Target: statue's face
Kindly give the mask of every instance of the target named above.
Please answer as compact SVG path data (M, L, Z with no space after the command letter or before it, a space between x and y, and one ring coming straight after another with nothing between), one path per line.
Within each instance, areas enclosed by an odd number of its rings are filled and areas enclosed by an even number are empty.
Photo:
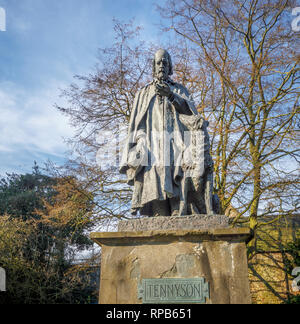
M155 77L161 80L167 80L168 78L170 68L169 63L168 56L165 50L159 50L155 55Z

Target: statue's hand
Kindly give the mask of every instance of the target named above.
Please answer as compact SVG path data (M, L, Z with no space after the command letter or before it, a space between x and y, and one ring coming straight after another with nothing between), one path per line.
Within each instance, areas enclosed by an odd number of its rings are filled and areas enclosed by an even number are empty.
M156 83L156 92L158 95L165 96L167 97L171 95L172 92L168 84L166 83Z

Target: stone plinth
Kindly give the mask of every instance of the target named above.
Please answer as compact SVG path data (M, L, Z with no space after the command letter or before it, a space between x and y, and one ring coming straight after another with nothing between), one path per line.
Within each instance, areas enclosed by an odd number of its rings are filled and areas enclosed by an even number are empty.
M118 231L122 232L125 231L144 231L161 230L194 229L214 229L227 228L229 225L229 218L224 215L201 215L197 214L195 215L183 216L171 217L154 217L142 218L127 220L120 221L118 225Z
M239 303L246 304L251 302L249 284L245 242L250 238L250 231L246 229L227 229L193 230L173 230L97 233L92 233L91 238L102 247L100 294L100 304L139 304L143 302L138 295L138 287L143 279L174 278L204 278L209 285L209 298L205 303L214 304L235 304Z

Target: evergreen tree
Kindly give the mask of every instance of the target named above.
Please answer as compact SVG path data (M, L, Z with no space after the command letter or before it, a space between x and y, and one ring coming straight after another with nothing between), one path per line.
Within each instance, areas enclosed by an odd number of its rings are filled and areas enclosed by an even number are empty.
M87 303L93 292L89 282L88 269L88 264L79 266L74 264L77 253L91 246L92 242L88 238L85 231L93 225L93 198L80 184L74 177L53 177L43 174L35 163L32 173L23 175L9 174L0 181L0 266L7 271L7 292L0 295L0 303Z

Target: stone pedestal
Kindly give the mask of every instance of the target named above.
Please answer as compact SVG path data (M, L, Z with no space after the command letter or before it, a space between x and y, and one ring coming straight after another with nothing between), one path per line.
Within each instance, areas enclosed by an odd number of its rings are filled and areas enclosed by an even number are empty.
M248 268L246 254L246 242L250 237L249 229L226 229L191 229L113 232L92 233L91 238L102 247L101 274L99 303L104 304L139 304L143 302L139 292L139 287L144 279L152 279L173 278L190 279L202 278L209 284L209 298L204 299L207 304L242 304L251 302L248 275ZM186 280L180 294L192 294L192 286L188 287ZM158 296L159 292L153 291Z

